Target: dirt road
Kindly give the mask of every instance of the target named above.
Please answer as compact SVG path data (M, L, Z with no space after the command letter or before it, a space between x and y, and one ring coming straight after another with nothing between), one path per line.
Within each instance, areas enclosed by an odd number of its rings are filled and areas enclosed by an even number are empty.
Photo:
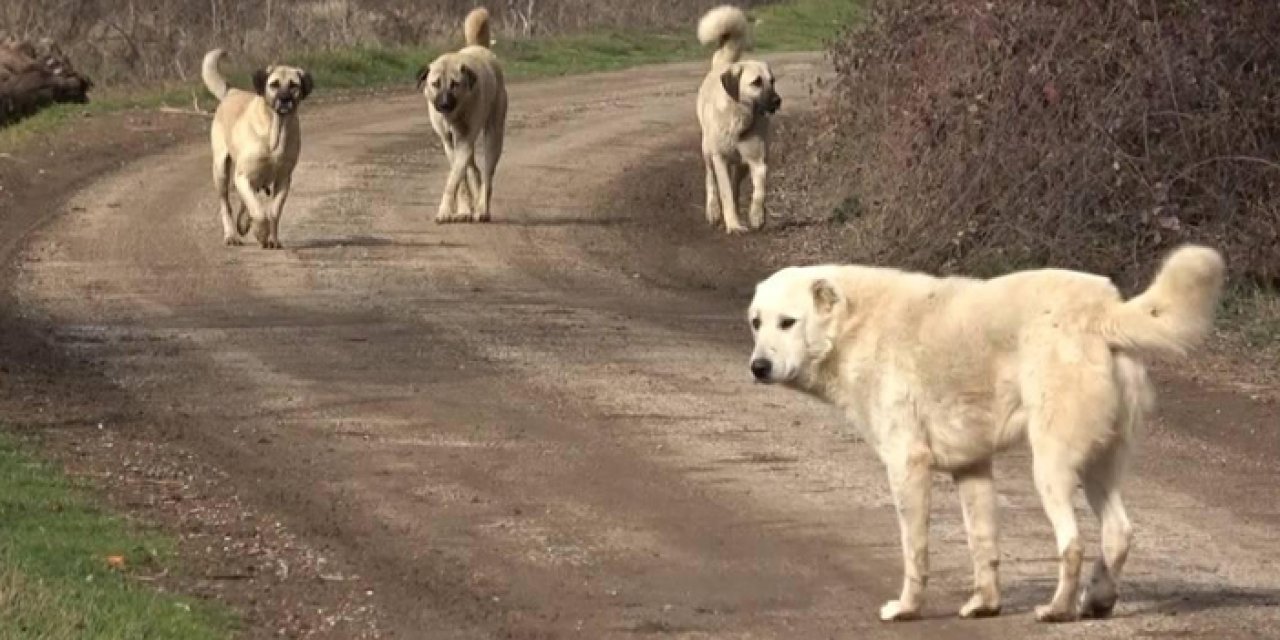
M968 586L967 552L953 487L939 478L934 509L930 619L897 627L879 624L874 612L896 589L900 566L895 519L878 462L826 408L785 391L751 384L746 366L749 338L743 312L762 240L724 238L699 226L701 193L669 191L691 180L700 185L692 104L701 64L514 85L507 148L496 181L493 225L436 226L432 222L443 166L418 96L365 100L304 113L305 149L282 225L283 252L222 246L203 141L144 157L77 190L47 224L25 235L12 288L22 319L60 357L103 378L131 409L114 413L108 427L124 434L153 422L201 464L218 471L246 505L274 520L366 586L384 634L406 638L575 637L800 638L1261 637L1280 624L1279 486L1274 408L1166 375L1167 419L1150 428L1127 495L1139 536L1115 620L1051 627L1034 624L1029 611L1053 589L1053 539L1030 486L1026 454L1013 451L999 462L1006 616L972 623L953 618ZM803 106L816 57L778 57L785 109ZM1080 504L1090 542L1097 530ZM674 198L687 206L653 208Z

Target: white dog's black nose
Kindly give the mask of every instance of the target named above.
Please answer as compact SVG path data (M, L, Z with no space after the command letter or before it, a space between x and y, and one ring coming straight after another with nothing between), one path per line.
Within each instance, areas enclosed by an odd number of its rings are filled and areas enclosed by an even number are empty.
M768 359L762 358L756 358L751 361L750 366L752 373L757 380L764 380L768 379L771 369L771 363Z

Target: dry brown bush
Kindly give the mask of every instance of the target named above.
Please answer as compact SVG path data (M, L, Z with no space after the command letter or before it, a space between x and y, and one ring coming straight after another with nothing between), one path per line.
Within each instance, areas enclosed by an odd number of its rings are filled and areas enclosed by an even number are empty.
M32 40L48 37L61 44L78 66L102 86L197 78L199 59L208 48L223 47L249 58L267 58L292 52L360 46L384 46L426 44L441 38L457 39L463 15L478 3L487 5L495 17L498 36L506 38L556 34L594 28L641 28L688 27L699 13L717 3L711 0L497 0L486 4L470 0L6 0L0 4L0 35Z
M1280 3L1246 0L989 2L978 0L877 0L862 23L831 50L839 78L831 102L823 109L814 146L819 159L841 168L839 215L850 217L851 253L860 259L929 270L985 274L1017 267L1051 264L1108 274L1127 284L1150 273L1159 255L1178 242L1201 241L1225 250L1234 273L1274 285L1280 273Z

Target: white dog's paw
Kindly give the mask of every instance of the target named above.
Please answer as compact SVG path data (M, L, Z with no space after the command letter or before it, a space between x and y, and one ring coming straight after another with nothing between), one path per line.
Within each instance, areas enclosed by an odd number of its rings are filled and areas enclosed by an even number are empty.
M233 236L225 236L223 241L225 246L241 246L242 242L239 237Z
M750 230L746 227L740 224L733 225L727 225L725 229L726 233L731 235L744 234L749 232Z
M886 622L912 620L920 618L920 612L918 607L913 609L908 608L904 608L900 600L893 600L884 604L881 608L879 614L880 620Z
M489 222L492 218L488 212L476 212L470 216L471 221L481 223Z
M436 214L435 221L438 224L446 224L453 223L470 219L470 215L463 215L450 212L442 212Z

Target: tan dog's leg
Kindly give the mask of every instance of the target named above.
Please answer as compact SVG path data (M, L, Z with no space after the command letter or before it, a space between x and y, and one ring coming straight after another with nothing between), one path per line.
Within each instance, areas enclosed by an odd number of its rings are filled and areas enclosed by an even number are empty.
M993 484L991 461L987 461L953 474L959 489L963 516L973 563L974 577L974 591L971 597L960 610L959 615L964 618L993 616L999 614L1001 608L1000 601L998 571L999 559L996 517L996 496Z
M1119 482L1127 455L1127 446L1123 443L1115 443L1111 449L1094 461L1084 472L1084 485L1088 502L1101 521L1102 557L1095 562L1090 579L1081 598L1081 613L1087 617L1106 617L1111 614L1118 596L1116 583L1119 579L1128 554L1132 538L1132 527L1124 508L1119 489Z
M1077 474L1064 452L1059 450L1060 444L1051 439L1032 437L1033 465L1033 476L1046 513L1053 527L1059 559L1058 585L1050 604L1037 606L1035 610L1036 618L1043 622L1059 622L1075 620L1077 616L1076 599L1083 554L1072 499L1077 480Z
M765 226L766 220L765 200L766 190L767 164L761 159L754 158L749 162L750 173L752 181L752 196L748 218L748 224L752 230L760 230Z
M213 160L213 176L215 189L219 202L219 214L224 231L224 245L233 246L241 244L236 222L232 216L229 190L231 181L230 174L231 169L229 159L224 156Z
M707 223L714 228L722 222L722 215L718 193L718 187L712 153L705 153L704 158L706 185L706 203L705 212Z
M267 224L268 230L265 248L276 249L283 248L278 236L279 223L285 203L288 197L291 185L291 179L285 178L274 186L272 200L267 211Z
M255 236L263 248L267 248L269 233L266 217L261 204L247 176L237 173L234 178L234 183L243 206L247 207Z
M904 578L900 599L887 602L880 610L880 618L884 621L918 619L923 605L923 594L928 578L928 526L931 495L931 455L926 444L915 442L904 443L900 446L888 448L893 452L884 457L899 520L904 562Z
M442 195L436 219L436 223L446 223L455 221L460 218L455 214L454 205L458 196L458 190L465 180L468 168L474 161L474 141L466 138L455 140L454 152L450 162L450 169Z
M747 228L741 225L737 216L736 203L732 181L733 175L726 158L717 153L712 153L712 160L726 231L731 234L747 232Z
M480 183L477 209L473 219L478 222L486 222L490 220L490 206L494 176L502 153L504 142L504 132L502 123L491 123L485 133L485 150L483 162L479 178ZM471 169L474 173L474 162Z
M464 216L469 215L473 212L472 200L478 189L478 171L474 166L474 161L468 168L466 183L459 190L455 205L459 215ZM439 133L449 166L452 167L454 152L453 135L450 131L446 130Z

